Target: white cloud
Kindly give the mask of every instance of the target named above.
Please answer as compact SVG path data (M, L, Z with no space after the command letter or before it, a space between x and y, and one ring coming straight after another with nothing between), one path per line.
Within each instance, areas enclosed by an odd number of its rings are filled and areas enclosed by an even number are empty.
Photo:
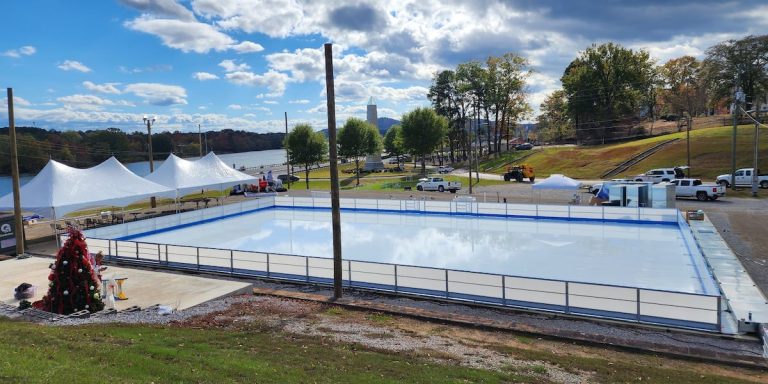
M289 104L309 104L310 102L309 100L305 99L300 99L296 100L291 100L290 99Z
M180 86L155 83L135 83L127 85L124 89L124 93L131 93L144 99L148 104L160 106L180 105L184 105L188 104L186 90Z
M59 103L63 104L65 108L85 110L100 110L107 106L125 106L132 107L136 105L127 101L121 100L115 101L99 97L94 95L75 94L72 95L60 97L56 99Z
M236 42L231 37L219 31L211 25L194 21L185 21L173 19L156 19L146 16L142 16L133 20L126 22L124 25L130 29L158 36L166 46L186 52L207 53L212 50L217 51L225 51Z
M290 80L287 74L270 70L263 74L259 75L251 72L241 71L227 73L225 76L231 83L239 85L256 86L266 87L270 92L265 95L268 97L276 97L281 96L284 94L286 87L286 83Z
M233 110L242 110L243 107L241 105L237 104L231 104L226 108Z
M182 20L191 21L195 20L193 13L175 0L118 0L122 3L128 6L132 7L141 11L159 15L171 17Z
M298 1L258 0L192 0L192 7L195 13L204 17L215 21L217 25L227 30L241 30L247 33L259 32L274 37L286 37L294 32L295 28L299 25L304 17L302 6Z
M0 55L8 57L16 58L20 58L22 56L29 56L35 54L37 50L34 46L22 46L21 48L8 50L4 52Z
M122 92L114 86L121 84L119 83L112 83L96 84L89 81L85 81L81 84L88 90L95 92L109 94L119 94Z
M263 102L264 104L277 105L278 103L278 102L273 100L266 100Z
M250 69L251 67L245 63L239 64L237 64L232 60L227 59L222 61L218 64L220 67L224 68L225 72L229 72L246 71Z
M26 46L17 50L15 49L8 50L4 52L0 55L8 57L17 58L19 58L24 55L30 55L34 54L36 50L34 47L30 46Z
M219 79L217 75L206 72L197 72L193 74L193 78L194 78L200 81L212 80Z
M69 71L73 70L85 73L91 72L91 69L83 64L77 61L71 60L66 60L57 66L60 70L61 69L65 71Z
M248 41L244 41L240 43L230 46L231 49L238 53L252 53L264 51L264 47L259 44Z
M13 95L14 106L31 106L32 104L27 100L21 97ZM8 99L9 98L5 97L1 99L0 99L2 105L6 105L6 107L8 103Z
M137 67L131 68L123 66L119 66L118 68L122 73L133 74L149 72L167 72L173 70L173 66L166 64L161 64L159 65L155 65L144 67Z

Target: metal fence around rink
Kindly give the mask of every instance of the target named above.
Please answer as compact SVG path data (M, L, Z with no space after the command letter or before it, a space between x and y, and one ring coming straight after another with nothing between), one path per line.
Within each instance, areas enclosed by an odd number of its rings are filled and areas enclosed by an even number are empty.
M392 292L466 302L550 311L568 314L607 318L635 322L714 331L720 331L720 296L705 295L602 284L587 283L424 267L349 260L343 260L343 285L347 287ZM103 251L109 260L132 264L229 275L235 277L263 277L328 285L333 284L333 260L329 258L313 257L128 241L88 238L87 242L90 252Z
M456 301L530 309L710 331L720 331L721 296L518 276L351 260L343 260L343 286L348 287L430 297ZM310 208L330 208L330 198L273 197L129 223L87 231L87 241L90 252L103 251L107 259L133 264L230 275L234 277L262 277L329 285L333 283L333 259L327 258L152 243L128 240L113 240L106 237L131 238L125 234L143 233L191 225L271 207ZM564 219L624 221L639 223L678 223L680 213L672 209L561 206L405 200L341 199L341 209L412 213L431 213Z

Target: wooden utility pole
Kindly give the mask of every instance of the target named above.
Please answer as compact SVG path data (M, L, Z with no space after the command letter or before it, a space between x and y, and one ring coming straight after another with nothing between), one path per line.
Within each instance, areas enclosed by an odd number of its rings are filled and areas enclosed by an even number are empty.
M739 112L740 104L740 100L743 94L739 89L738 80L738 76L735 86L734 98L733 119L732 143L731 176L731 188L735 188L736 158L736 145L737 129Z
M338 165L338 159L336 139L335 101L333 69L332 54L332 44L324 43L325 59L326 81L327 107L329 146L330 177L331 181L331 196L332 226L334 278L334 299L338 299L342 297L342 282L343 278L340 215L339 188Z
M14 207L15 240L16 244L16 253L17 257L22 257L25 255L24 242L24 232L22 218L20 196L20 186L18 166L18 159L16 142L15 123L13 104L13 92L12 88L7 88L8 117L9 119L9 136L11 161L12 183Z

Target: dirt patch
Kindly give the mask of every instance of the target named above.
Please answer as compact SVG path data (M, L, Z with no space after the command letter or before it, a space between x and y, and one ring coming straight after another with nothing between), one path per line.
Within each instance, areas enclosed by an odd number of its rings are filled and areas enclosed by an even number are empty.
M672 359L650 355L639 355L608 348L603 348L549 340L507 332L483 330L430 322L371 311L351 310L332 305L268 296L255 296L235 303L223 310L174 323L179 327L214 328L241 330L255 330L285 333L290 335L317 338L373 350L385 351L447 364L459 364L463 366L506 372L516 372L537 377L546 382L577 383L593 381L595 372L588 368L592 365L619 369L629 361L640 369L654 370L658 368L689 371L706 376L716 375L750 381L768 380L768 375L754 371Z

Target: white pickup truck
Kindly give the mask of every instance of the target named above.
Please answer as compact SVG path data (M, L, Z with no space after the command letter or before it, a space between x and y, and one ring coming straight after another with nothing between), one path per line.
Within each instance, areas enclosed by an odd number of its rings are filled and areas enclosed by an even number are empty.
M701 201L714 200L725 195L725 187L715 183L704 183L699 179L682 178L684 179L675 179L670 182L676 185L675 191L676 197L694 197Z
M418 191L440 191L438 192L450 191L451 193L455 193L461 189L461 182L453 182L444 180L442 177L429 177L420 179L416 187Z
M753 168L743 168L739 169L735 172L735 186L752 186ZM724 174L717 177L716 182L725 187L731 187L731 174ZM762 174L758 174L758 185L762 188L768 188L768 175Z
M678 166L680 167L668 168L653 169L643 174L637 175L632 178L634 181L641 182L651 182L655 183L664 182L669 182L673 180L685 177L684 170L688 168L685 166Z

